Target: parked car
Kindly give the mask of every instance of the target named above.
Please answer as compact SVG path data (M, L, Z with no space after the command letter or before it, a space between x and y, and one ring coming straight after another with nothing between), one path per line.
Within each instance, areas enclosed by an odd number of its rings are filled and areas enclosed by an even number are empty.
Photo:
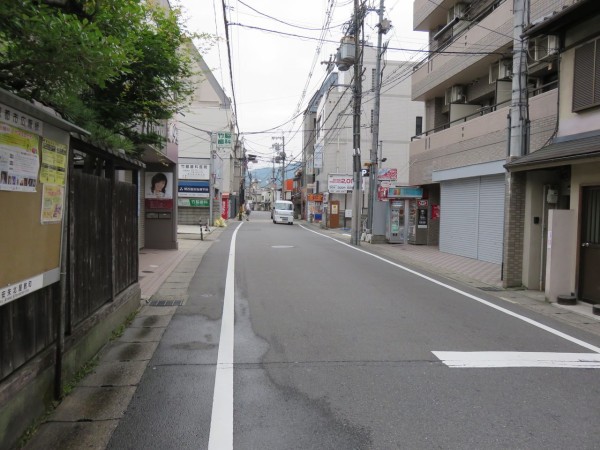
M292 201L280 200L275 202L272 212L272 217L273 223L281 223L293 225L294 215L294 207Z

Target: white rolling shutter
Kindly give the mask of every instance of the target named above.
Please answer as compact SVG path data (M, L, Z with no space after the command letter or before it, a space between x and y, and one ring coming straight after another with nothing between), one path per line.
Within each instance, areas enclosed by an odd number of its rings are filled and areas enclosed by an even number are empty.
M504 214L505 175L496 175L481 178L480 189L479 224L478 247L478 255L477 259L484 261L500 264L502 262L503 246Z
M440 251L499 264L502 262L504 219L504 188L505 178L503 174L490 176L467 178L441 182L441 189L440 242L439 247Z
M441 183L440 232L440 251L472 258L477 258L477 249L479 189L479 178L469 178L458 180L446 181Z

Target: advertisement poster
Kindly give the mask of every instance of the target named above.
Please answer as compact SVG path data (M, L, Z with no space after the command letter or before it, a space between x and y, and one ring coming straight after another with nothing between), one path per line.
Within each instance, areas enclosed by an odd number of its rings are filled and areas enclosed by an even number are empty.
M4 124L0 124L0 190L26 192L36 192L37 178L40 164L39 161L39 138L35 134L15 128L9 125Z
M62 219L64 207L64 187L59 185L43 184L42 208L41 215L41 223L51 223L60 222Z
M146 172L145 177L145 199L172 199L173 185L173 173L169 172Z
M63 186L65 185L67 158L67 146L47 139L42 139L42 161L40 173L40 182L43 183L53 184Z

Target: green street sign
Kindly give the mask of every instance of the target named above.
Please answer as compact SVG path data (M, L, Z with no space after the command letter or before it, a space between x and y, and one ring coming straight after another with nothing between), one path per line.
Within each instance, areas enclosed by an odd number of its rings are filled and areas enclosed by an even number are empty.
M218 132L217 135L217 147L230 147L232 143L232 133L230 132Z
M209 203L209 199L199 198L178 198L178 206L191 207L204 207L208 208L210 206Z

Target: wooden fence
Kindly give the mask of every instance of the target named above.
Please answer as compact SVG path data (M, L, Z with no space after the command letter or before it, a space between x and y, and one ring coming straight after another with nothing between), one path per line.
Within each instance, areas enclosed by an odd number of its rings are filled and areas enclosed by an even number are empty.
M73 169L70 176L68 225L68 285L64 319L66 335L70 334L80 324L138 280L137 185L114 181L114 171L106 171L107 178L86 173L78 169ZM0 382L36 356L56 344L60 295L59 282L0 307Z

